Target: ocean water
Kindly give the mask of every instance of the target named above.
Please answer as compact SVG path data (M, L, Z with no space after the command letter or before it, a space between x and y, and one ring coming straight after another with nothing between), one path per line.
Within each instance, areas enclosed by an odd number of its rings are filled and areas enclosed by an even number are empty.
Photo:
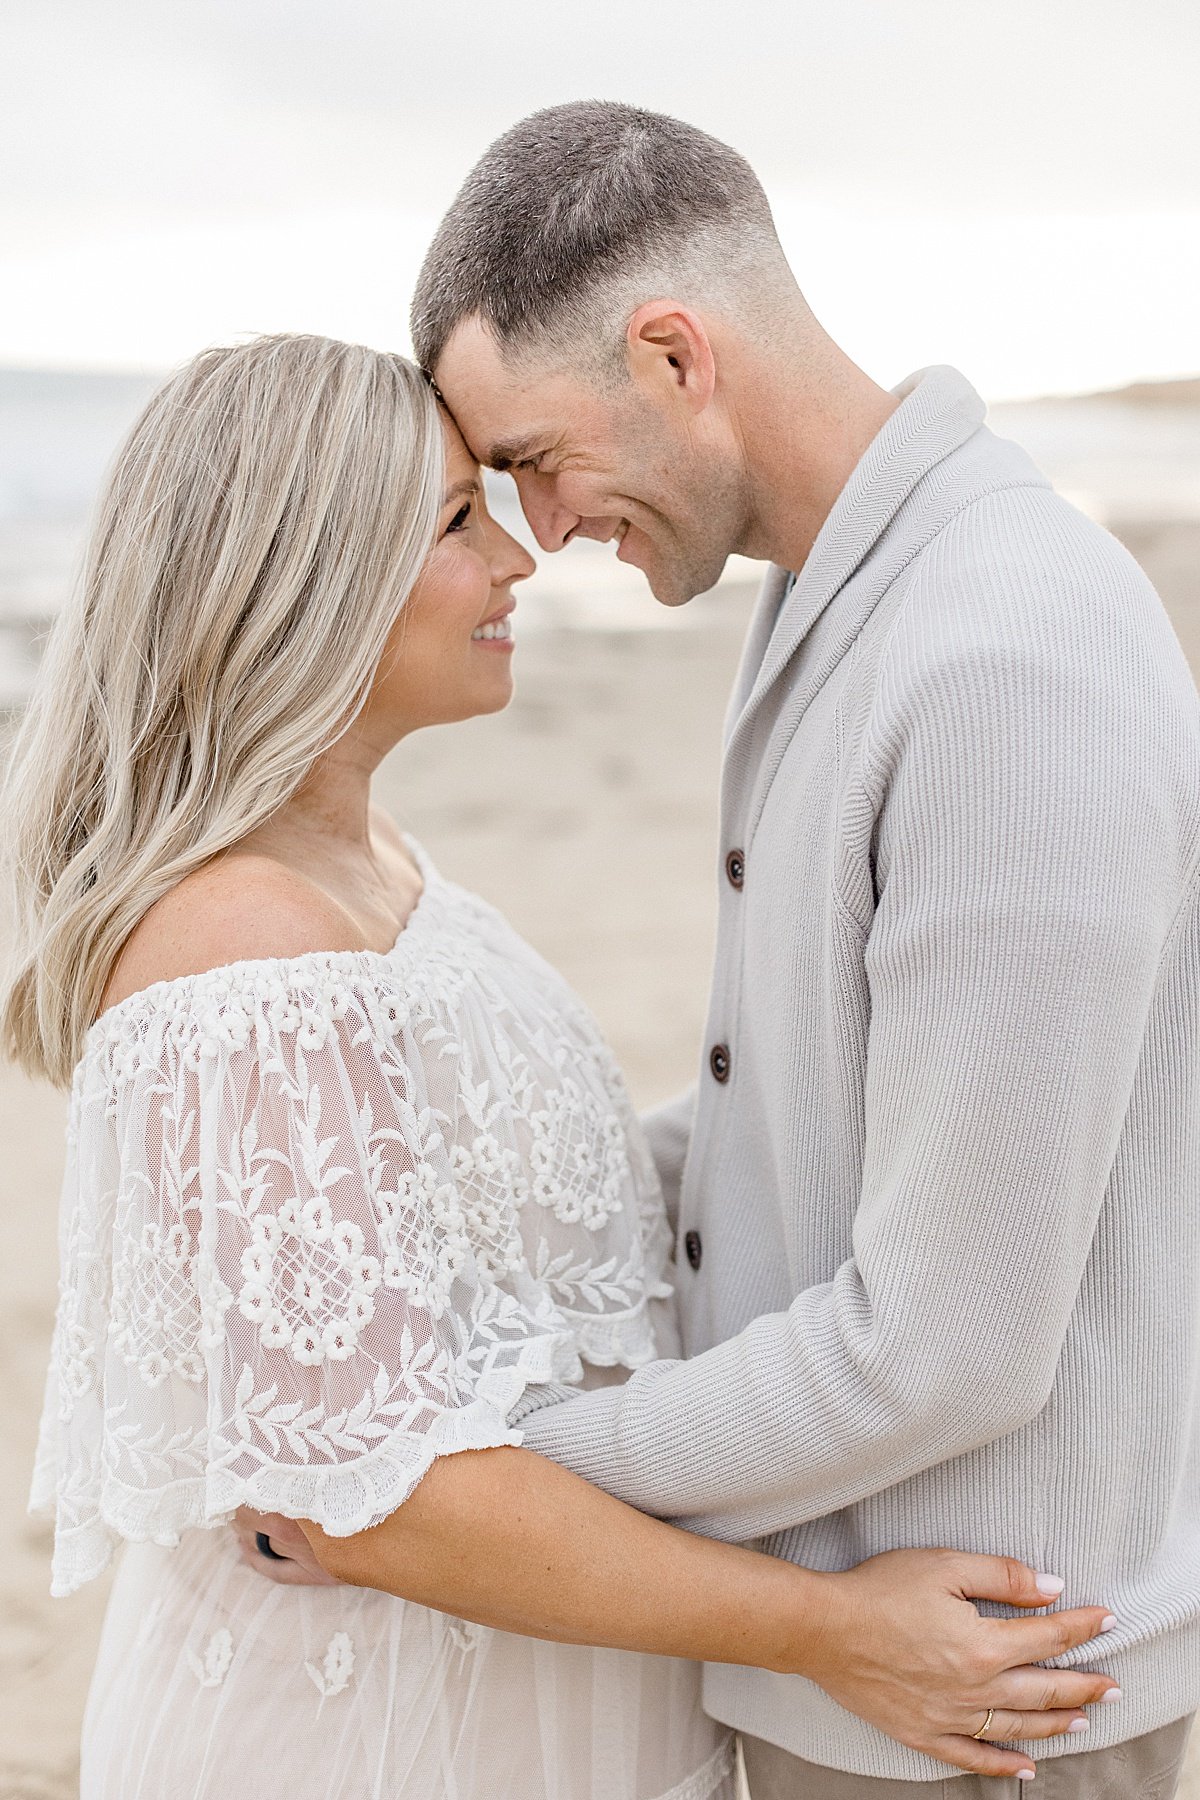
M91 508L114 451L157 383L153 376L0 369L0 708L20 704L36 671L40 644L78 573ZM990 420L996 429L1024 444L1057 486L1091 514L1108 524L1200 519L1200 405L1093 399L1049 400L995 407ZM639 573L616 562L614 547L579 541L558 557L539 556L539 572L519 590L520 626L629 631L702 624L708 609L698 605L673 613L653 602ZM489 499L500 521L530 541L510 482L489 479ZM723 579L730 584L757 580L757 566L734 557Z

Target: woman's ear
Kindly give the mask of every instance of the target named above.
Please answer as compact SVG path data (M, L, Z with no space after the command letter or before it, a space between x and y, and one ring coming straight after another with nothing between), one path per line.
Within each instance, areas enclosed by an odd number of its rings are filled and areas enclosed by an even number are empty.
M626 335L627 355L633 376L677 399L693 412L700 412L711 402L716 382L715 359L709 336L699 315L676 301L668 299L644 302L630 317Z

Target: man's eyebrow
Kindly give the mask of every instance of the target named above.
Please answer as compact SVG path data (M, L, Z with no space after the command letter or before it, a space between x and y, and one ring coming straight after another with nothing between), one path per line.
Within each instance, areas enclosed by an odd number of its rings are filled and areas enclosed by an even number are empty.
M497 472L504 472L514 465L534 460L541 452L539 437L533 433L516 439L498 442L492 445L483 459L486 465Z

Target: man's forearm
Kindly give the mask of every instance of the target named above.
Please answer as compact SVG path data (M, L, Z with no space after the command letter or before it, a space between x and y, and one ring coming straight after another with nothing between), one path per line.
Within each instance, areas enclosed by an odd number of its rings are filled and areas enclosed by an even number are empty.
M531 1412L521 1422L525 1445L641 1510L727 1542L745 1542L838 1511L1018 1427L1040 1405L1023 1344L1008 1366L1000 1348L991 1351L988 1369L976 1349L956 1338L928 1356L922 1372L904 1352L864 1373L878 1328L851 1267L834 1284L802 1296L788 1312L763 1316L743 1333L686 1361L661 1361L636 1371L623 1386L601 1389ZM934 1343L934 1321L925 1334Z

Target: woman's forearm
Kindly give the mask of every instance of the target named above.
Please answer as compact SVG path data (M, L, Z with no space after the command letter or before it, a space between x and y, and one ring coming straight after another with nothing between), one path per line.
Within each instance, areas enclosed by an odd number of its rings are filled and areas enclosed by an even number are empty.
M303 1528L320 1563L331 1575L507 1631L554 1640L793 1671L806 1666L806 1645L819 1642L829 1578L758 1553L697 1537L643 1515L540 1456L522 1449L501 1448L440 1457L409 1499L381 1524L349 1539L332 1538L307 1523Z
M1062 1583L1040 1586L1036 1572L1011 1559L935 1549L890 1552L839 1574L820 1574L762 1554L703 1538L639 1513L546 1459L524 1449L498 1448L443 1456L399 1509L371 1530L340 1540L301 1520L307 1551L329 1575L513 1633L559 1641L760 1667L809 1677L842 1705L913 1748L962 1768L1000 1777L1030 1770L1029 1756L976 1738L982 1723L998 1738L1031 1739L1064 1733L1084 1718L1080 1710L1117 1685L1106 1675L1032 1666L1086 1644L1113 1623L1096 1605L1041 1617L983 1618L973 1603L975 1596L1030 1610L1047 1607Z

